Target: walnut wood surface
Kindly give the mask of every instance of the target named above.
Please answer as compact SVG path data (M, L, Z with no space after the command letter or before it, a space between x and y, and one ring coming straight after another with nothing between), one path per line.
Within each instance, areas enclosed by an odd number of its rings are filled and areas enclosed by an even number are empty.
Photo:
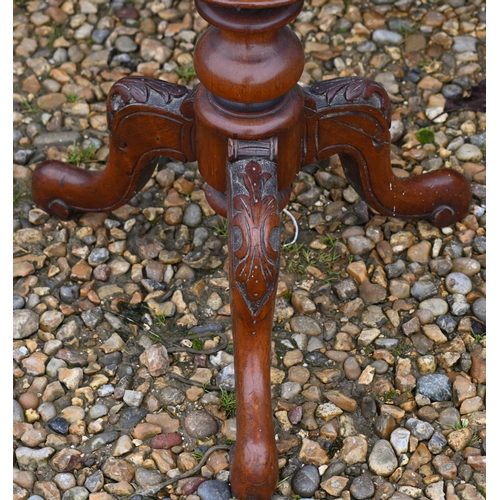
M346 177L357 192L376 210L385 215L407 218L427 218L439 227L451 224L466 216L471 200L471 191L468 181L457 172L447 169L411 178L399 178L394 175L390 161L390 102L383 88L372 80L356 77L334 79L303 88L297 85L304 67L304 55L300 42L286 25L301 11L303 0L195 0L200 15L213 25L200 37L194 55L195 67L201 84L190 92L184 87L142 77L128 77L116 83L110 92L107 103L110 138L110 156L105 170L91 172L56 161L45 161L33 173L33 196L36 203L50 213L66 219L74 211L102 211L114 209L125 203L146 183L154 168L155 157L163 155L183 161L198 161L199 170L206 183L206 199L218 213L228 218L230 291L234 341L237 412L237 438L231 463L231 487L238 500L268 500L275 491L278 478L278 461L275 443L270 385L270 352L280 248L279 214L288 201L292 185L299 168L339 153Z

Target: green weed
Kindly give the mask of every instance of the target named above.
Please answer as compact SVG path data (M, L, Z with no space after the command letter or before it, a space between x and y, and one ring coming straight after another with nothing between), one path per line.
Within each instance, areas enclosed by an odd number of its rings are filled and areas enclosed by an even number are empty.
M72 150L68 159L68 162L77 166L88 160L93 159L96 151L95 145L91 142L87 147L82 147L74 143Z
M433 130L427 127L425 128L420 129L416 132L416 136L419 141L422 145L432 143L434 142L434 134Z
M199 338L196 338L192 340L192 348L198 350L202 350L204 345L204 341L203 340Z
M399 393L396 389L392 389L378 396L379 401L386 403L393 401L398 395L399 397Z
M214 230L219 237L222 238L227 239L228 235L228 226L227 219L223 219L221 223L214 227Z
M236 411L236 397L234 393L221 388L221 396L220 398L219 405L226 413L226 417L230 418L235 415Z
M27 113L31 113L36 114L40 113L43 111L41 109L35 106L34 106L25 99L21 99L20 103L23 108Z
M76 93L70 93L66 95L66 98L68 102L72 103L76 102L82 98Z
M196 73L193 65L184 65L186 66L179 67L175 69L175 71L178 75L180 77L188 81L196 76Z

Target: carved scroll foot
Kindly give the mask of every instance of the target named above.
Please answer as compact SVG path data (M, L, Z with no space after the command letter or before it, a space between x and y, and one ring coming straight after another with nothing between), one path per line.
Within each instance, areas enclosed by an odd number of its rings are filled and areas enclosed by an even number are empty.
M72 211L109 211L124 204L145 185L155 168L154 158L160 156L168 156L185 162L194 160L193 113L191 95L185 87L143 77L129 77L121 80L112 87L107 100L108 127L110 132L110 152L107 167L101 171L89 171L58 161L45 161L38 165L34 172L32 180L32 192L35 203L45 210L63 219L67 219Z
M271 161L259 158L228 163L227 175L228 223L229 230L231 309L233 325L237 408L237 436L231 470L231 487L238 500L268 500L275 491L278 478L277 452L275 443L270 386L270 359L274 306L279 268L280 228L276 164Z
M386 92L381 86L368 79L356 77L347 77L319 83L304 89L305 99L306 129L304 165L319 161L338 153L348 181L363 199L381 214L404 218L426 218L437 226L446 226L458 221L467 215L472 198L470 185L465 177L454 171L447 169L409 178L397 178L392 171L390 160L390 103Z

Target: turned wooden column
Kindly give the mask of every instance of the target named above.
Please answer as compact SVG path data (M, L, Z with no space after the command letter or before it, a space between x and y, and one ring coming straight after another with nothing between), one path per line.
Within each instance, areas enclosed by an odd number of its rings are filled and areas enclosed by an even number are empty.
M279 266L280 236L280 210L288 201L291 185L302 163L302 149L304 96L297 82L303 72L304 58L302 47L296 35L286 26L301 10L303 1L255 1L225 2L196 0L196 6L200 14L212 25L199 40L194 53L195 68L200 81L194 100L197 129L197 151L199 171L208 184L207 197L213 208L228 219L230 289L233 326L237 411L237 437L232 457L230 473L232 491L239 500L268 500L275 490L278 479L278 460L275 442L270 385L270 358L274 308Z

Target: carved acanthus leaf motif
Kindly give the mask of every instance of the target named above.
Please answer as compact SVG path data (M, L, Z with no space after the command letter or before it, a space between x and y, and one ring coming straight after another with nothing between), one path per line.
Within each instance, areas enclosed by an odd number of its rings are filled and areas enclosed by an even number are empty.
M152 93L158 96L156 102L156 106L162 107L167 105L175 98L181 98L186 95L189 91L186 87L146 77L131 76L119 80L112 88L108 97L109 106L108 107L108 123L111 124L115 113L127 105L135 103L149 105L155 107L155 102L151 99Z
M342 95L346 102L352 103L360 98L368 100L376 93L379 97L380 103L379 108L382 112L386 120L390 120L390 102L387 94L383 87L371 80L360 77L348 77L320 82L313 85L307 89L313 94L320 95L324 95L326 100L327 104L333 106L342 104Z
M277 198L275 164L266 160L252 161L247 162L243 161L232 163L230 169L232 192L231 222L232 226L233 266L235 283L249 310L255 317L273 291L273 287L278 274L279 246L279 211Z

